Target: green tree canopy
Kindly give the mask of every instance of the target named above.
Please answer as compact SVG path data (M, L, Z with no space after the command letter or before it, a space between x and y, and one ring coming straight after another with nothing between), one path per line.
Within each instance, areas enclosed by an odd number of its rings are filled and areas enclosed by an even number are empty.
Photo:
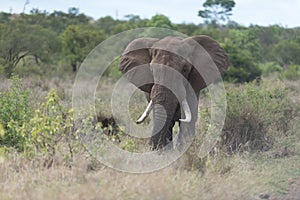
M150 21L147 24L147 26L152 27L169 28L173 29L173 26L170 20L167 16L163 15L159 14L161 15L156 15L152 17Z
M105 34L91 26L87 26L71 25L61 34L62 45L62 49L63 53L66 57L66 59L70 64L74 73L77 69L78 65L82 62L89 52L105 39Z
M256 78L260 75L260 69L268 63L275 63L278 67L287 68L291 65L300 65L299 55L300 53L300 28L288 28L277 25L263 27L257 25L253 25L246 27L229 20L220 28L220 23L228 19L235 4L233 0L205 0L203 6L203 10L199 11L199 16L204 17L207 23L216 23L214 24L198 24L188 23L174 24L166 15L156 15L149 19L143 19L139 16L132 14L127 15L124 19L115 19L109 16L95 20L82 13L76 8L70 8L67 12L57 11L49 12L37 9L31 10L30 14L15 14L0 12L0 75L10 76L12 72L17 73L23 70L31 73L42 66L48 66L41 71L47 72L56 68L61 67L56 71L65 70L62 63L67 63L75 71L86 55L99 43L107 37L131 29L143 27L161 27L175 30L188 35L209 35L222 44L222 45L228 53L232 64L225 76L226 79L236 82L250 81ZM165 31L158 32L158 29L152 28L140 36L156 36L164 37L170 34Z
M224 44L224 48L228 54L231 65L227 71L226 71L224 76L225 80L232 82L248 82L253 80L257 78L262 74L258 66L258 61L260 60L261 48L258 38L255 35L252 30L230 30L228 35L225 39Z
M45 29L38 25L30 25L22 23L22 21L14 21L8 24L0 24L0 63L4 66L5 76L10 77L14 69L19 62L26 57L33 56L37 62L39 60L46 61L53 52L57 49L58 41L55 33L49 29Z
M206 0L204 4L203 3L204 10L200 10L198 13L198 16L202 17L205 21L207 23L215 24L219 24L221 22L219 21L224 21L228 20L232 10L235 5L235 4L234 0Z
M282 40L274 46L273 51L274 60L283 67L285 67L288 65L295 64L300 65L300 36L299 36L295 39L286 39Z

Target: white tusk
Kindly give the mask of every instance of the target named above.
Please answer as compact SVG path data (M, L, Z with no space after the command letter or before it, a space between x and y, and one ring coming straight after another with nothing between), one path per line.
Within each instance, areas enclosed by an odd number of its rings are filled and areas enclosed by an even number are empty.
M183 111L185 115L185 119L178 119L182 122L187 122L187 123L191 121L191 112L187 101L186 98L181 102L183 103L181 103Z
M142 123L147 117L151 111L153 107L153 102L151 99L150 101L146 108L144 112L138 119L136 122L138 124Z

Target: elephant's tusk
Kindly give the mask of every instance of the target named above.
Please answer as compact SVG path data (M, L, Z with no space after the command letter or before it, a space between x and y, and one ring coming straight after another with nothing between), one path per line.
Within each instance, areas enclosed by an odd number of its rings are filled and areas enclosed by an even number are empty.
M142 123L148 116L151 111L153 107L153 102L151 99L150 101L146 108L144 112L138 119L136 122L138 124Z
M178 119L182 122L187 122L187 123L191 121L191 112L187 101L186 98L181 102L183 103L181 103L183 111L185 115L185 119Z

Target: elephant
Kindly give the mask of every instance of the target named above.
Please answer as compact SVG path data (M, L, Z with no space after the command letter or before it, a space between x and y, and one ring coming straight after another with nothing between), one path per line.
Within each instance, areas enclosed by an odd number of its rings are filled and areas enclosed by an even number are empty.
M156 38L144 37L133 40L127 46L121 56L119 65L119 69L125 76L128 80L144 92L148 101L148 105L143 113L136 122L138 124L143 122L148 116L151 111L153 111L153 128L149 143L152 150L160 150L173 141L173 129L175 122L178 122L180 130L178 140L182 142L185 137L185 131L190 131L192 136L195 131L195 124L197 120L199 96L200 91L216 80L225 72L229 65L228 57L224 49L211 37L204 35L198 35L186 38L169 36L162 38ZM188 129L184 129L184 125L187 125Z

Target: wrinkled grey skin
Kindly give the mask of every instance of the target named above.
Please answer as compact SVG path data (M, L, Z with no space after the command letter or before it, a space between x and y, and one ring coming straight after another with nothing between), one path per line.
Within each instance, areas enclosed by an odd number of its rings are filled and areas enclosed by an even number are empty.
M154 150L162 148L172 141L172 130L176 121L179 121L180 129L179 140L183 140L187 131L191 133L188 134L193 135L195 130L195 123L197 119L198 99L200 90L204 88L219 77L227 68L229 64L227 55L223 49L217 42L208 36L201 35L188 38L168 37L162 39L150 38L140 38L133 41L126 48L120 60L119 69L124 73L137 69L141 66L147 66L127 76L127 79L145 92L148 101L153 100L153 116L154 124L150 144ZM191 122L180 122L179 119L182 118L182 110L180 102L186 98L190 107L192 118ZM196 105L193 101L187 89L187 85L183 79L188 80L196 97ZM158 67L162 65L170 67L180 73L182 77L167 76L171 73L164 67ZM173 84L176 89L176 95L164 86L166 82ZM144 79L152 83L141 86L137 81ZM166 109L166 114L162 108ZM184 127L183 124L189 124Z

